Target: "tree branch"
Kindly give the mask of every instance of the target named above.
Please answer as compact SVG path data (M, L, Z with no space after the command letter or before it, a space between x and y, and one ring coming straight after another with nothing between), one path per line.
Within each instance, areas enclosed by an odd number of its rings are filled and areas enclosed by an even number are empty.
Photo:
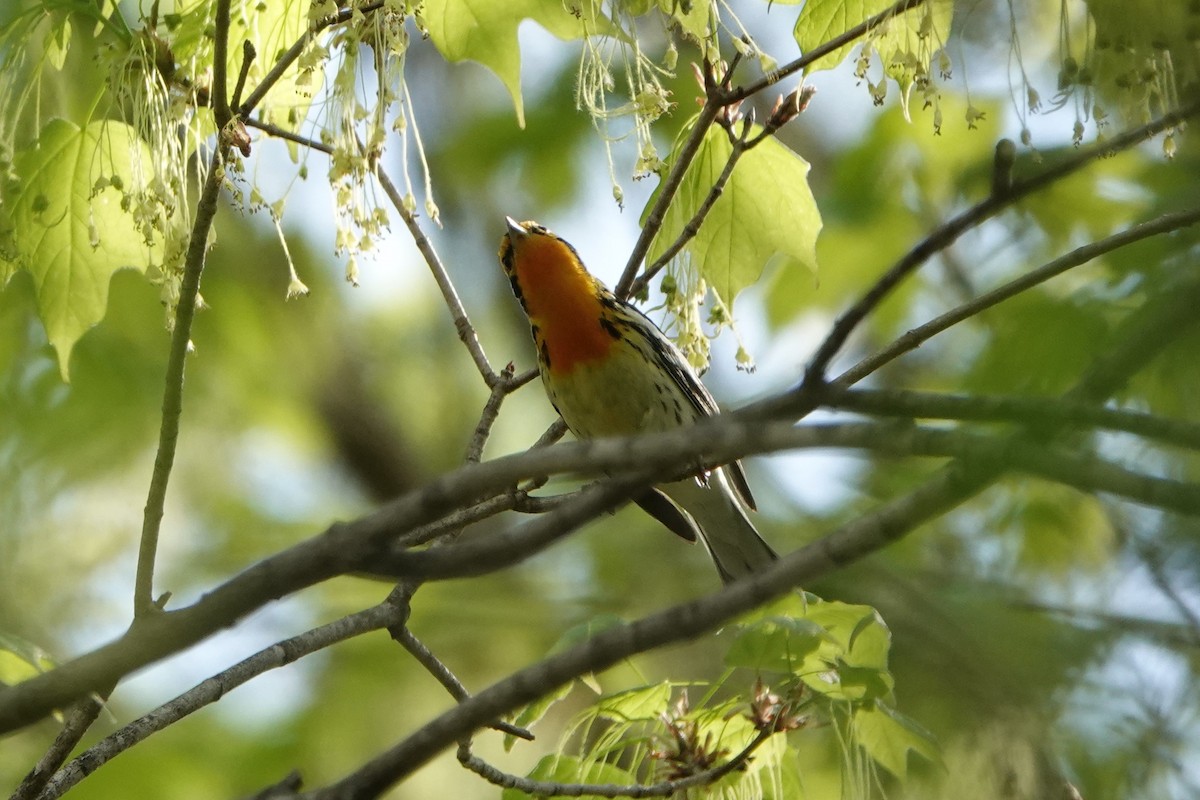
M153 577L159 535L164 509L166 492L175 457L182 408L183 380L193 318L195 313L201 275L204 268L208 237L216 212L223 175L223 146L218 146L213 153L199 201L184 264L184 271L179 291L165 380L159 441L144 513L135 581L134 600L135 617L142 617L160 610L153 597Z
M1171 446L1200 450L1200 423L1168 419L1147 413L1106 407L1078 401L1047 398L941 394L906 390L879 390L843 389L832 385L822 396L822 405L832 408L893 417L1018 423L1048 428L1067 426L1077 428L1092 427L1134 434Z
M0 732L18 728L147 664L188 647L269 602L336 575L388 569L392 575L424 580L490 572L521 560L583 522L621 503L641 486L691 473L754 453L811 447L849 447L893 455L951 456L986 462L990 473L1011 467L1089 491L1104 491L1161 508L1200 514L1200 486L1136 473L1096 459L1045 449L1040 442L1012 442L958 432L919 429L915 426L855 424L794 427L790 422L765 424L734 413L671 432L632 438L565 443L461 468L350 523L335 524L324 533L259 562L186 608L145 617L114 642L0 693ZM622 476L584 491L579 498L521 528L483 539L419 552L391 553L388 548L396 536L532 476L568 472Z
M777 83L784 78L799 72L828 55L868 35L885 23L897 16L924 4L927 0L900 0L896 4L804 54L800 57L780 67L759 80L735 90L730 94L730 100L735 102L749 97Z
M835 384L846 387L858 382L884 365L919 346L937 334L1012 297L1073 268L1087 263L1104 254L1152 236L1164 234L1196 224L1200 219L1200 207L1168 214L1139 224L1113 235L1080 247L1026 274L953 309L920 326L909 331L884 348L859 362L836 378Z
M1200 101L1195 101L1143 126L1098 143L1028 179L1014 182L1008 192L999 195L993 194L948 220L929 234L877 280L859 300L840 316L813 356L798 392L825 382L825 370L854 330L895 287L936 253L952 244L960 236L1021 199L1077 171L1093 161L1132 147L1161 132L1177 126L1200 113Z
M885 547L917 526L957 506L991 483L997 474L988 468L972 468L954 461L914 491L844 525L818 541L788 555L753 579L735 582L718 593L607 630L573 648L517 672L436 719L339 782L302 797L325 800L376 797L452 743L468 735L491 717L506 713L585 673L600 671L636 653L697 636L788 590ZM1187 293L1169 293L1159 302L1147 303L1128 320L1118 345L1095 363L1070 394L1077 399L1095 401L1110 394L1173 339L1162 331L1178 332L1197 322L1193 309L1200 282Z
M208 705L216 702L234 689L271 670L286 666L306 656L345 640L396 624L407 615L407 608L387 601L274 644L209 678L189 690L121 728L76 757L49 782L39 800L51 800L62 795L107 762L159 731Z

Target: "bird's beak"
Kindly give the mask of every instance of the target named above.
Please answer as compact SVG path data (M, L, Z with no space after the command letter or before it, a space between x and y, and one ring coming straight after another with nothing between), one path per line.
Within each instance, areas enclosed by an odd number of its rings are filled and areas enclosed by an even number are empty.
M508 230L508 235L513 238L519 239L528 236L528 232L519 222L508 216L505 217Z

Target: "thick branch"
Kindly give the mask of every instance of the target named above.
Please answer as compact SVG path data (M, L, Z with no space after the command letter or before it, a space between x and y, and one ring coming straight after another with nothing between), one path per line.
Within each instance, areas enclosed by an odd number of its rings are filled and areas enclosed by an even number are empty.
M0 694L0 732L20 727L147 664L188 647L270 601L341 574L387 568L400 577L427 579L485 573L521 560L584 521L615 506L642 486L755 453L810 447L849 447L893 455L955 456L988 463L990 471L1015 468L1090 491L1110 492L1139 502L1188 513L1200 513L1200 486L1139 474L1102 461L1046 449L1038 443L1022 443L907 426L865 424L797 427L787 423L764 424L731 414L673 432L635 438L564 443L461 468L355 522L334 525L323 534L266 559L216 588L191 607L145 617L114 642ZM397 535L534 476L562 473L621 474L621 479L587 490L580 498L519 529L480 540L418 552L389 553L387 547Z
M1068 425L1077 429L1098 428L1135 434L1170 446L1200 450L1200 424L1181 420L1173 420L1142 412L1111 408L1077 401L1048 398L940 394L905 390L843 390L832 386L823 394L823 405L833 408L893 417L1018 423L1052 429Z
M990 484L997 474L987 467L972 469L955 461L911 493L849 523L824 538L789 555L752 580L736 582L718 593L605 631L578 646L522 670L433 721L338 783L304 796L312 798L374 798L455 741L459 741L489 719L531 701L579 675L602 670L635 653L697 636L786 591L792 585L801 584L882 548L924 522L946 512ZM1113 393L1174 338L1163 331L1177 334L1194 324L1194 284L1187 293L1172 293L1141 308L1123 327L1124 338L1086 373L1070 394L1076 399L1097 401Z

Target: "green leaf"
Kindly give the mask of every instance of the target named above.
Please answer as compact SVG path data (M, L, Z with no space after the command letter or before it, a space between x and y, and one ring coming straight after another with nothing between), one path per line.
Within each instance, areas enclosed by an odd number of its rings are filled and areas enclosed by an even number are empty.
M807 657L818 649L825 632L821 626L809 620L775 616L760 620L747 627L738 636L725 656L725 663L732 667L743 667L757 670L780 672L790 674L802 670Z
M807 181L809 163L771 137L746 152L737 164L720 198L716 201L697 233L684 249L692 265L725 303L731 306L740 290L756 282L771 259L778 258L816 273L815 245L823 222ZM714 125L707 133L695 159L682 180L679 190L649 251L648 260L653 261L675 241L703 203L728 161L732 147L724 130ZM671 160L676 159L690 125L681 133ZM647 205L643 218L658 196L657 190Z
M715 29L712 23L714 5L708 2L682 2L678 0L657 0L660 11L679 26L679 30L688 38L701 47L715 42Z
M742 624L743 632L733 644L726 659L729 665L790 672L815 691L832 699L866 701L889 695L895 683L887 667L891 633L871 606L824 601L811 595L788 597L749 616Z
M104 317L111 275L119 269L132 268L142 272L155 261L160 241L156 233L147 241L146 230L121 205L145 186L152 159L147 147L127 124L111 121L95 121L83 129L58 118L45 125L34 146L18 154L14 161L17 183L6 195L17 259L13 264L0 263L0 278L5 284L18 267L28 270L34 279L39 314L58 356L62 378L67 381L70 352L77 340Z
M907 90L915 68L928 69L930 57L944 45L949 34L953 11L952 0L928 0L923 4L887 22L869 37L873 47L880 57L886 71ZM893 0L807 0L799 15L793 33L802 51L808 52L894 5ZM833 68L840 64L855 44L847 44L813 63L805 71L810 72Z
M631 786L637 783L636 777L626 770L612 764L601 762L588 762L573 756L548 755L542 758L527 777L534 780L569 784L580 783L599 784L604 783ZM517 789L509 788L502 793L502 800L526 800L529 795ZM598 795L580 795L587 800L600 800Z
M512 723L519 727L529 729L543 718L551 707L567 697L574 686L573 682L569 682L546 694L540 698L528 704L518 712ZM507 752L519 738L511 734L506 734L504 740L504 747Z
M625 691L603 698L595 704L593 713L598 717L624 722L635 720L657 720L662 712L668 707L675 684L668 681Z
M63 15L60 21L52 30L45 40L46 55L49 62L56 70L62 70L70 47L72 30L69 15Z
M423 13L430 39L448 61L473 60L488 68L500 79L511 95L519 125L524 128L524 110L520 84L520 56L517 29L523 20L532 19L553 35L565 41L610 30L607 20L598 16L598 4L581 3L581 16L576 17L561 0L513 0L509 3L492 0L425 0Z
M872 703L855 710L851 724L855 740L876 761L894 775L902 780L907 777L907 755L910 750L938 764L941 760L940 751L935 737L911 719L880 703Z
M241 69L244 56L243 42L250 41L258 55L250 64L244 94L249 94L262 80L282 53L293 45L308 28L310 0L274 0L267 2L252 0L235 0L231 4L227 75L231 92ZM216 0L189 0L175 4L174 17L177 21L171 46L176 63L192 71L192 80L200 80L211 66L214 58L212 28ZM293 64L271 88L258 111L265 119L288 130L297 130L305 119L314 94L320 88L324 75L322 69L306 70L298 62Z

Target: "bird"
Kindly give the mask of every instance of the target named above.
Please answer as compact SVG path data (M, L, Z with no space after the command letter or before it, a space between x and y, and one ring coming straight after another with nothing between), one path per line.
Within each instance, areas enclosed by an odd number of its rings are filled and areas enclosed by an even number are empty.
M716 402L675 344L640 310L617 296L586 269L575 247L539 223L506 217L507 229L501 238L498 257L516 298L529 321L541 379L552 404L576 438L587 439L670 431L720 413ZM741 464L734 462L697 476L656 485L633 500L665 527L689 542L703 542L724 584L759 573L779 557L762 538L747 514L756 507Z

